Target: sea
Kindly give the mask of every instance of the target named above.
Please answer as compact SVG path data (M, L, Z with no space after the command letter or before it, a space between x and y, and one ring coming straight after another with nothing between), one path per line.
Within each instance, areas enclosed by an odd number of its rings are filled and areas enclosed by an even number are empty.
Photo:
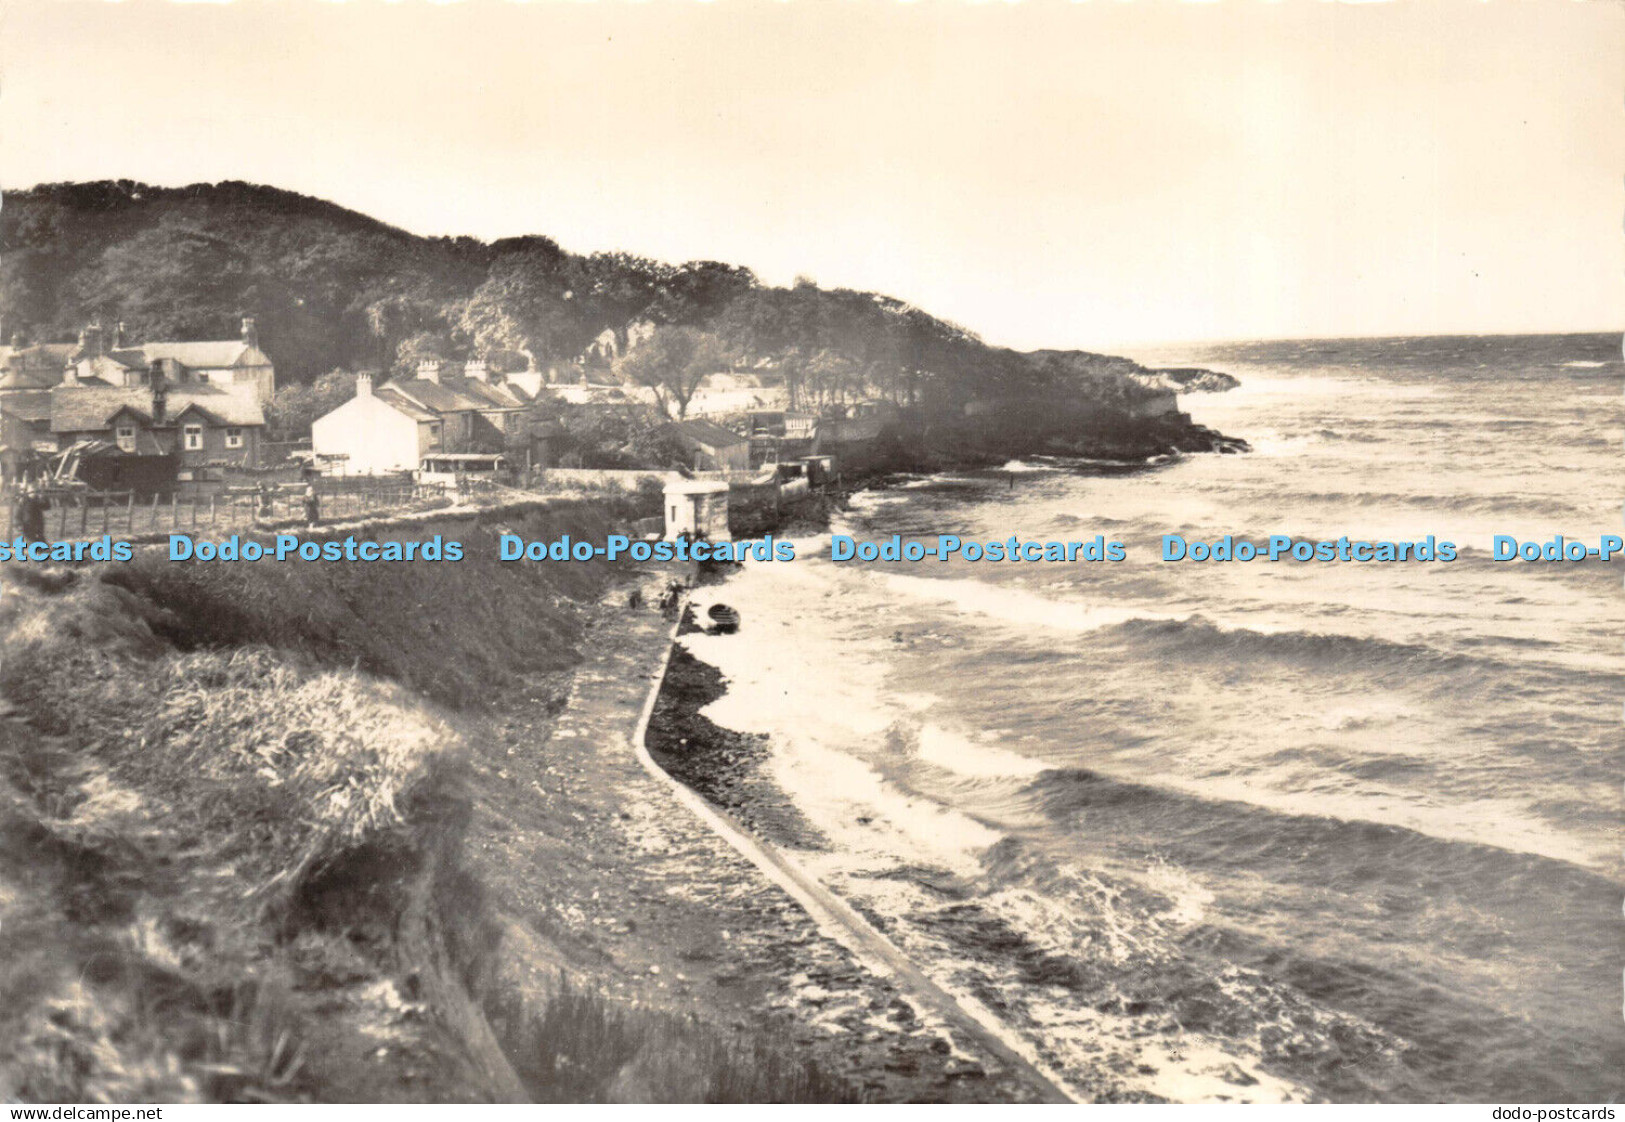
M749 563L714 594L742 612L740 633L683 640L726 678L727 693L705 711L718 725L771 738L770 777L821 838L793 855L951 992L987 1011L1019 1047L1085 1097L1111 1100L1613 1102L1625 1091L1622 705L1625 701L1625 561L1493 562L1491 537L1597 539L1621 528L1622 369L1619 334L1282 341L1148 348L1130 355L1151 365L1198 365L1235 375L1239 390L1180 397L1195 420L1252 443L1251 455L1190 455L1132 464L1038 457L983 470L908 479L859 495L832 530L862 539L1117 540L1126 547L1119 563L834 562L808 538L793 563ZM1454 562L1163 562L1161 536L1454 542Z

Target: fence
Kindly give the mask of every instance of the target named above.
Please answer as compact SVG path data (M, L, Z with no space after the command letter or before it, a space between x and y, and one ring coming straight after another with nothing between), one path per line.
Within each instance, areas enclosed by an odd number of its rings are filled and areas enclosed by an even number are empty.
M304 488L297 486L277 489L228 488L210 495L195 494L140 497L129 491L101 492L80 489L46 491L45 536L51 540L70 540L112 533L125 537L197 530L228 533L250 530L262 525L305 520ZM341 522L399 509L444 497L444 487L380 479L371 483L329 489L325 480L319 488L319 516L322 522ZM0 516L7 539L15 535L10 494L0 496Z

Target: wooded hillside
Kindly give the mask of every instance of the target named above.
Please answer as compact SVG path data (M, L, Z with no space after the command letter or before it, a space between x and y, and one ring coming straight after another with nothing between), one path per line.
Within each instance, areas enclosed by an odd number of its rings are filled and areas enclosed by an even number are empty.
M164 189L121 181L47 185L5 194L0 215L0 332L32 341L68 341L92 318L126 323L132 338L234 338L241 315L255 316L262 344L277 364L279 384L309 383L335 368L407 370L423 357L484 357L500 370L574 361L608 328L623 348L634 325L690 325L712 332L736 364L769 363L801 388L806 402L882 397L926 407L951 407L976 398L1082 397L1105 406L1146 392L1130 375L1142 372L1132 362L1078 351L1026 355L985 345L971 332L890 297L799 282L789 289L761 285L748 269L706 260L672 265L627 253L572 254L544 235L483 242L469 237L419 237L331 203L279 189L237 182Z

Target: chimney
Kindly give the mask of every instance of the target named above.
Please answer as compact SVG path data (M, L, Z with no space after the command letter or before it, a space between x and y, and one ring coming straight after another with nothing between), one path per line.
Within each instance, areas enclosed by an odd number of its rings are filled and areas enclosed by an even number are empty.
M77 364L69 362L65 367L60 385L64 387L75 388L79 386Z
M373 376L367 372L361 372L356 375L355 382L355 392L357 397L370 397L373 393Z
M149 382L152 398L152 417L155 426L166 424L167 415L167 385L162 360L152 360L149 369Z
M490 379L486 362L482 360L470 360L464 364L464 378L489 383Z
M84 357L91 358L99 357L105 353L103 326L98 322L85 326L80 335L80 350Z
M259 344L256 323L254 317L244 317L241 322L241 339L248 346L258 348Z
M419 379L439 384L440 378L441 362L436 359L425 359L419 361L416 372Z
M113 349L122 349L127 346L126 325L124 321L118 321L116 325L113 342Z

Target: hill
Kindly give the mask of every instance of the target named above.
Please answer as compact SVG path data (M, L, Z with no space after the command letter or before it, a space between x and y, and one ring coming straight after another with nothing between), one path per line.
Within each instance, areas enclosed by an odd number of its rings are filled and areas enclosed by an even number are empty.
M734 362L772 366L800 385L810 403L880 397L925 409L957 410L972 400L1069 398L1111 407L1146 395L1142 368L1126 360L1074 351L1024 354L987 346L972 332L887 296L799 282L790 289L761 285L748 269L708 260L671 265L628 253L572 254L544 235L498 240L416 236L335 204L276 188L239 182L160 188L122 180L46 185L4 194L0 217L0 309L5 333L39 341L67 341L92 318L125 323L134 337L232 337L242 314L253 315L283 384L308 383L333 368L409 369L420 357L486 356L501 370L573 361L607 330L623 348L636 324L694 325L718 334Z

